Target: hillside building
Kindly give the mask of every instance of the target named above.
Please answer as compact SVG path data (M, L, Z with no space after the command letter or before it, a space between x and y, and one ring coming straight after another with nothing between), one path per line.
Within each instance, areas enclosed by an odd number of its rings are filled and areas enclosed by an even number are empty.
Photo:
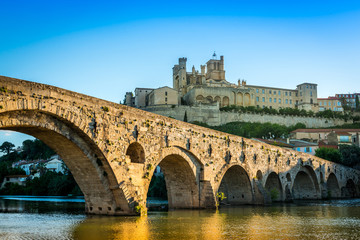
M330 97L326 98L319 98L317 99L319 106L319 111L329 110L339 112L343 112L343 108L341 103L341 99L337 97Z
M341 99L339 100L343 99L346 103L346 105L353 109L357 108L356 107L356 98L360 98L360 93L355 93L351 94L347 93L349 94L336 94L335 97Z
M238 80L237 84L231 83L226 80L223 55L217 60L215 53L212 58L204 65L200 65L200 72L193 66L190 72L187 71L187 58L179 58L178 63L173 68L173 88L167 87L162 87L157 89L143 88L135 88L135 98L131 92L126 93L125 100L125 105L141 108L163 105L173 106L184 105L192 106L207 105L215 105L219 107L223 107L232 105L241 106L253 106L261 108L267 107L277 109L290 107L291 108L297 107L300 109L311 110L315 112L319 111L317 99L317 84L311 83L304 83L297 85L295 89L288 89L273 87L250 85L244 80Z

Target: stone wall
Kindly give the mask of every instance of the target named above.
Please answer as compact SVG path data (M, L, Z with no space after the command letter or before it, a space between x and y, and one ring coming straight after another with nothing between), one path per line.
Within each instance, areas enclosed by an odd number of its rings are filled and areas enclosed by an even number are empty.
M304 123L307 128L324 128L351 123L340 119L332 119L313 117L292 116L278 115L262 114L248 113L226 112L220 111L217 105L207 105L194 106L168 106L164 105L145 108L144 110L165 116L172 117L178 120L184 120L185 111L187 114L188 123L196 121L206 123L211 126L217 126L232 122L253 122L264 123L268 122L280 124L287 126L293 125L297 123Z

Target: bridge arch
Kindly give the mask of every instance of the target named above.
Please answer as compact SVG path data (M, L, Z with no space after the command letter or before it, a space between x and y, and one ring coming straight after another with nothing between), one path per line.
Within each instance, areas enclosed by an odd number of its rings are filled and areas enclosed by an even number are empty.
M217 192L223 192L227 198L223 201L226 203L232 205L251 204L253 200L252 186L248 175L245 169L239 165L234 165L227 168L227 169L221 179L221 181Z
M295 177L293 184L292 190L293 198L296 199L319 199L320 197L320 189L316 174L313 169L309 166L304 166L299 169L299 170Z
M141 144L140 144L137 142L132 142L127 149L126 154L128 156L129 156L132 163L145 163L145 153L144 149Z
M262 182L263 178L263 174L262 174L261 170L258 170L256 174L256 177L259 182Z
M42 141L59 154L69 169L84 195L85 201L85 212L92 214L106 214L110 215L119 214L133 214L128 202L122 190L119 186L115 176L103 153L97 146L93 140L81 129L69 121L53 113L37 110L14 110L0 113L0 130L10 130L27 134L33 136Z
M273 202L274 201L282 201L283 199L283 191L281 182L278 174L274 172L271 172L267 177L265 184L265 188L270 195Z
M157 161L156 166L159 166L164 175L166 185L168 204L169 209L182 209L199 208L201 200L200 198L199 183L203 173L203 165L192 153L178 146L173 146L168 148L164 148L158 162ZM146 190L149 191L149 185Z
M357 191L356 186L353 180L351 178L346 181L346 184L343 188L342 186L341 193L342 197L349 198L353 198L358 196L358 192Z
M327 183L328 197L333 198L340 198L341 196L341 192L337 178L335 174L334 173L330 173L327 180Z

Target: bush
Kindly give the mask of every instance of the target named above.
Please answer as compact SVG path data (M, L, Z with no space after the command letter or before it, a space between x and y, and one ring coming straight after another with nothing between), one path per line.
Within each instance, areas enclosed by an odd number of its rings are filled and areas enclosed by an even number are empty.
M274 201L278 200L279 195L279 191L275 188L274 188L270 190L270 196L272 201Z
M315 150L315 156L328 160L334 162L338 163L342 163L342 158L340 153L339 150L331 148L327 148L321 147Z
M327 110L315 113L312 111L300 110L296 108L280 108L279 110L275 109L271 109L267 107L261 108L253 106L249 106L245 107L241 106L231 105L220 108L220 111L230 112L234 111L235 112L244 113L248 112L253 113L265 114L282 115L299 116L308 117L312 117L333 118L337 118L342 119L346 121L352 119L354 118L350 115L346 113L339 112L335 112L330 110Z

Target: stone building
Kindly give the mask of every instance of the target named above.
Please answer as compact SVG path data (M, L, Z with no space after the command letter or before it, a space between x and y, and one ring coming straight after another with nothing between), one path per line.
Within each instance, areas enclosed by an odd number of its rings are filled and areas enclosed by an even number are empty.
M292 108L296 106L306 110L318 111L317 98L317 84L309 83L305 83L298 85L296 89L288 89L262 86L248 85L245 80L238 80L237 84L230 83L226 80L224 66L224 57L220 55L220 59L211 59L204 65L200 65L201 71L196 71L194 65L191 72L186 72L186 58L179 58L179 63L173 67L173 88L179 92L179 98L182 98L186 104L192 105L218 102L220 107L232 105L241 106L250 106L274 108L276 109L290 107Z
M291 137L295 139L309 140L313 142L317 142L323 140L328 140L334 138L336 139L335 143L344 144L349 144L353 141L354 144L356 141L356 137L354 142L352 139L352 136L359 136L360 132L360 129L297 129L291 132Z
M135 96L134 100L135 104L136 107L141 108L146 106L146 97L150 92L154 90L155 89L149 88L136 88L135 91Z
M157 89L152 90L149 94L146 95L146 105L148 106L161 105L178 105L178 92L175 90L169 87L165 86Z
M341 99L339 100L343 99L350 108L355 109L356 107L356 98L360 98L360 93L355 93L351 94L350 93L346 94L336 94L335 97Z
M318 100L319 107L319 111L330 110L332 111L343 112L343 108L342 106L341 99L337 97L329 97L327 98L320 98L316 99Z
M237 84L231 83L226 80L223 55L217 60L215 53L212 58L206 64L200 66L200 71L196 70L194 65L189 73L186 64L188 58L179 58L178 64L174 65L173 70L173 88L165 87L167 92L172 95L165 97L163 88L153 90L146 95L145 99L149 99L145 103L146 107L160 104L197 106L206 104L221 107L233 105L238 106L253 106L262 108L266 107L275 109L291 107L292 108L296 107L307 110L318 111L317 96L317 84L311 83L304 83L297 85L296 89L289 89L252 85L248 85L245 80L238 80ZM135 91L135 99L133 102L130 95L128 97L130 101L126 101L126 105L132 106L131 104L135 101L135 107L144 108L144 92L140 93L143 88L137 88Z

